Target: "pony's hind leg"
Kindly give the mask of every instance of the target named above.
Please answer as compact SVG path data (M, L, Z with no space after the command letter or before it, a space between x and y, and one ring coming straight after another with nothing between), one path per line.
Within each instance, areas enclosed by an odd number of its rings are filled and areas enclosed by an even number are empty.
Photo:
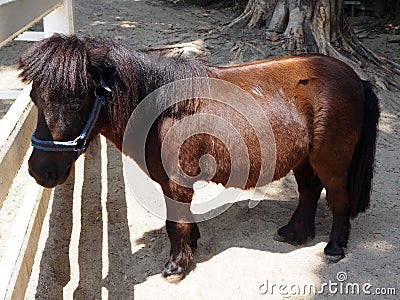
M349 238L350 226L350 199L347 184L347 171L346 164L341 164L337 162L331 161L329 163L313 165L325 188L327 193L327 201L333 215L333 221L329 241L324 251L327 256L327 262L337 262L345 256L344 247L347 247L347 243Z
M347 185L346 180L339 180L331 185L326 185L328 203L333 215L333 221L329 241L324 251L327 256L328 262L336 262L343 258L345 255L343 248L347 246L350 230L350 213L349 194L347 190Z
M278 240L288 242L294 244L304 244L309 239L315 238L315 214L319 197L323 187L321 181L316 174L310 164L308 158L307 158L293 169L294 174L298 185L299 197L299 203L295 211L288 224L279 229L277 238Z
M193 217L190 211L190 204L193 194L193 189L181 186L172 183L167 187L162 187L166 198L167 214L166 228L171 247L170 252L170 256L166 264L162 273L163 277L172 282L179 281L185 277L188 265L193 259L195 250L197 249L197 241L200 237L200 233L197 224L193 222Z

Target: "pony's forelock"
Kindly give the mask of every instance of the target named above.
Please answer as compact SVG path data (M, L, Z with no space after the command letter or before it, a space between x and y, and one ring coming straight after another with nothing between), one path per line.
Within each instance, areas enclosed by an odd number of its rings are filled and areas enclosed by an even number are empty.
M94 83L89 72L90 64L88 56L88 46L89 38L79 38L75 36L67 36L56 34L51 37L36 43L22 55L19 66L21 70L20 77L23 82L28 83L34 81L41 94L48 97L54 95L79 95L88 91Z

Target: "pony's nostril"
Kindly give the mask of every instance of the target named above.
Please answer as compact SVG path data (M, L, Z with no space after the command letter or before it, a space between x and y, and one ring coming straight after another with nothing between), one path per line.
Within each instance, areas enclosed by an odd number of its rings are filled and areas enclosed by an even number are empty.
M56 182L57 180L57 175L55 171L54 170L50 170L50 171L45 172L43 179L48 182Z
M52 175L52 173L48 171L49 172L45 172L43 175L43 180L47 180L46 181L50 179L51 179Z

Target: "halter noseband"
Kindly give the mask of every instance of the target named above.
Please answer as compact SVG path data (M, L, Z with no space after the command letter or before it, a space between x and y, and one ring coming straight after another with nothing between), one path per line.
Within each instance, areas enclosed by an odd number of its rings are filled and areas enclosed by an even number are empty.
M78 137L73 140L67 141L54 141L44 140L40 139L35 136L36 130L33 132L31 140L32 147L39 150L50 152L59 152L72 151L76 153L76 158L80 156L86 149L88 144L88 140L94 128L99 116L101 109L106 103L106 99L105 92L111 93L111 90L100 76L100 85L95 90L95 98L94 105L89 116L87 121L82 131ZM104 91L99 94L98 91L99 89Z

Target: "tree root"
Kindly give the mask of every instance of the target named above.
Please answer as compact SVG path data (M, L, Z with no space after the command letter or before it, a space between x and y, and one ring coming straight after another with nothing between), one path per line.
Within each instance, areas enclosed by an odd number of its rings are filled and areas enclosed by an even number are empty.
M260 27L264 21L265 9L266 5L264 0L249 0L248 4L242 14L226 26L228 28L249 28Z
M293 53L316 52L329 55L344 61L353 67L363 77L375 76L375 81L380 85L389 89L394 88L400 89L400 68L399 64L379 56L363 45L349 25L348 21L344 15L340 2L333 0L319 0L313 3L300 0L301 5L297 5L293 2L285 0L249 0L244 12L226 27L231 28L250 28L257 27L262 24L266 24L266 39L276 42L286 51Z
M380 56L364 46L349 26L345 26L343 31L341 34L341 38L343 46L338 48L338 52L354 62L358 67L365 68L371 65L375 67L374 69L376 80L381 81L385 84L386 88L391 89L391 88L398 89L400 88L400 65L397 63L386 58Z

